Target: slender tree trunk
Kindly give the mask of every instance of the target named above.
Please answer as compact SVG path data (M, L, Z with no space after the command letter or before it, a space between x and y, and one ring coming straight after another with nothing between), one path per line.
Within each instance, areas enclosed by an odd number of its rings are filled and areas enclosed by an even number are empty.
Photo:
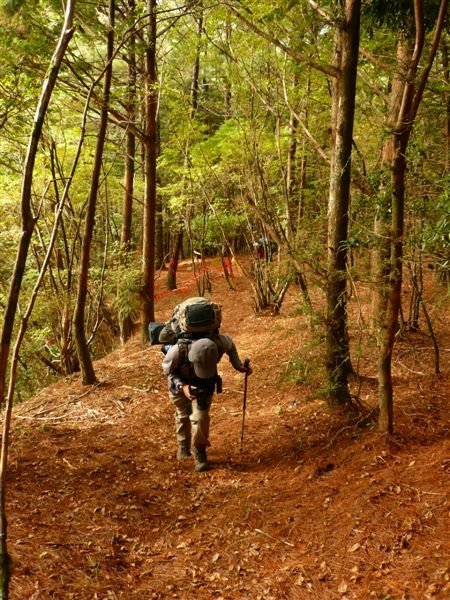
M350 197L350 176L352 139L355 103L357 62L359 45L360 0L345 0L345 22L338 31L336 67L340 68L340 75L335 81L333 100L333 120L335 124L334 143L331 168L328 213L328 266L327 301L326 362L331 403L350 405L351 401L347 378L350 367L350 359L347 329L347 296L346 283L348 220Z
M304 192L306 184L306 173L307 162L305 153L306 143L304 137L300 146L301 152L300 160L298 154L299 148L297 130L299 124L297 114L292 114L289 127L290 134L286 175L287 185L287 192L289 204L289 220L293 231L297 236L300 229L304 206ZM308 128L309 116L309 106L311 86L311 80L309 70L308 71L306 90L304 100L305 106L302 117L305 127ZM297 77L295 72L294 78L295 84L297 84Z
M201 43L203 30L203 10L202 3L200 3L200 9L197 20L197 43L191 82L191 111L190 109L191 118L193 118L198 108L199 88L200 62Z
M155 193L155 268L164 269L165 267L164 236L163 207L163 200L161 194ZM160 131L160 122L158 116L158 110L157 108L155 117L156 123L156 158L160 155L161 148ZM156 185L158 185L158 174L156 170Z
M126 116L129 126L126 133L126 148L124 178L124 189L122 215L121 244L124 250L128 252L131 248L132 230L132 215L135 171L136 143L136 135L133 133L136 119L136 80L137 76L136 55L135 47L136 43L134 27L134 22L129 37L128 64L128 83L126 107ZM134 19L135 9L135 0L128 0L130 16Z
M378 320L381 326L379 360L378 370L379 374L379 429L389 434L393 433L394 423L392 369L392 357L401 301L404 215L406 170L407 164L406 157L407 147L423 94L439 43L448 8L448 0L441 0L440 10L426 63L418 76L419 64L423 51L425 36L424 31L423 4L422 0L415 0L415 41L414 48L407 66L405 81L397 120L392 132L392 154L390 162L392 193L390 199L391 225L389 233L390 252L387 279L382 289L386 294L384 319L382 314Z
M126 148L124 178L124 190L122 216L121 240L121 244L124 255L123 259L128 264L130 258L129 253L131 249L132 231L132 217L134 186L136 150L136 137L133 131L133 127L128 127L126 134ZM137 78L134 24L133 25L129 40L128 63L128 87L126 108L127 120L130 126L134 126L136 118L136 76ZM127 315L120 319L120 334L122 343L124 343L132 336L133 324L131 316ZM135 0L129 0L129 12L134 21L135 9Z
M154 320L154 283L155 261L155 223L156 201L156 174L157 138L156 115L157 104L156 89L156 0L147 0L148 13L147 44L145 55L145 150L144 167L145 187L143 229L143 255L142 294L143 298L142 305L142 339L145 343L148 338L148 324Z
M124 194L122 212L121 243L122 249L126 252L131 251L132 231L132 217L133 199L134 187L135 165L135 156L136 140L135 136L131 131L127 131L126 136L126 152L125 161L124 184ZM132 117L131 113L128 113L128 118Z
M442 40L441 44L443 72L444 80L446 83L446 89L443 94L443 98L445 107L444 136L445 160L443 172L444 177L449 171L450 151L450 80L449 57L448 44L447 46L446 40Z
M390 245L389 236L390 226L388 220L390 209L391 165L394 154L394 136L388 136L385 141L382 150L383 171L382 186L379 192L377 209L374 222L374 232L376 245L372 253L372 263L371 268L374 278L374 291L372 303L372 313L375 330L382 329L387 306L387 291L386 284L389 274ZM400 68L394 75L392 81L386 126L390 132L395 128L400 112L405 83L405 74ZM411 57L411 48L408 38L401 36L397 44L397 64L401 67L409 64Z
M39 103L37 108L26 157L21 198L22 234L19 243L7 301L1 335L0 364L0 406L4 406L5 394L7 382L6 377L15 317L30 244L35 222L32 212L31 197L34 167L43 124L50 100L59 72L62 61L69 42L73 34L73 16L75 1L70 1L66 4L65 19L60 38L52 58L47 78L44 83ZM1 445L0 472L0 600L7 600L9 596L10 564L10 559L7 546L7 525L5 496L10 423L12 414L12 391L8 395L8 402L3 417L3 427Z
M112 63L114 39L114 20L115 0L109 0L109 18L110 26L107 36L107 64L104 77L103 96L100 123L92 174L81 252L76 303L74 313L74 327L77 350L82 376L82 380L85 385L96 383L96 378L85 332L85 315L90 259L90 252L93 236L97 200L103 153L106 135L108 119L108 110L112 72Z
M286 236L289 242L293 241L294 234L293 213L293 204L294 192L296 188L297 174L296 166L297 160L297 148L298 146L297 131L298 120L295 114L291 114L289 125L289 141L286 168Z
M232 91L230 79L228 73L226 73L224 81L224 115L225 119L231 118L232 113L232 109L231 105L232 99ZM232 31L231 14L227 11L225 28L226 44L227 48L230 48L231 44ZM229 63L229 58L227 53L225 53L225 59L228 65Z
M306 142L303 138L301 146L301 155L297 178L298 182L297 205L295 227L294 227L296 239L300 236L304 212L304 202L307 177L307 169ZM302 263L300 271L296 270L296 278L304 298L308 306L311 307L311 301L309 295L307 282L304 265ZM306 90L306 104L303 115L305 126L308 127L309 117L309 108L311 85L311 78L308 70L308 76Z
M167 277L167 288L171 290L176 289L177 286L176 281L176 276L180 253L181 253L183 241L183 230L181 227L176 234L173 252L169 265Z
M62 247L55 248L55 258L57 277L52 276L51 264L49 270L54 293L61 297L62 307L58 310L59 316L59 367L58 371L62 374L67 375L79 370L78 360L73 346L71 310L72 288L72 273L68 239L62 216L59 225L60 236L62 240ZM51 168L55 198L55 210L60 201L58 182L66 180L65 176L57 157L56 144L52 144ZM87 106L85 106L83 117L80 137L75 161L72 168L73 173L75 171L84 141ZM67 198L65 204L66 210L69 203ZM50 368L55 368L54 364L50 363ZM60 285L64 291L60 294Z
M200 53L203 28L203 10L200 2L201 7L197 20L197 42L195 58L192 70L191 89L191 94L190 119L193 119L198 108L199 86L200 64ZM182 249L183 239L183 228L180 227L175 236L174 243L167 276L167 289L176 289L177 285L176 280L176 276L180 253ZM189 162L189 142L186 143L184 164L185 172L188 168Z
M406 161L405 156L407 141L404 136L398 135L395 140L394 149L395 157L392 163L392 182L393 186L391 228L391 254L389 264L385 313L381 328L382 333L379 357L379 399L380 413L379 424L381 429L393 433L393 386L391 368L393 346L397 329L401 298L403 241L405 182Z
M159 269L165 269L164 237L163 205L162 196L156 192L155 221L155 266ZM159 154L159 144L158 142L157 157ZM159 125L157 120L157 127L159 130Z

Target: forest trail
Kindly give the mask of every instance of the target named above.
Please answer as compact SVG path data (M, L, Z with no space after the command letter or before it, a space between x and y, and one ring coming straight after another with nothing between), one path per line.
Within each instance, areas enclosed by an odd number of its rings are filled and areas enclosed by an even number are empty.
M195 474L192 461L175 461L174 411L168 401L159 347L143 347L136 339L94 364L100 386L82 386L78 375L59 381L14 411L7 496L12 574L11 599L183 599L218 600L343 599L437 599L450 597L449 475L450 471L448 405L449 333L443 326L438 330L442 359L442 376L433 375L431 345L423 333L397 345L395 368L396 400L396 433L389 442L368 423L351 424L314 395L315 379L298 386L285 375L298 350L308 351L309 328L302 323L300 299L292 289L279 316L255 316L248 282L235 270L234 290L212 269L212 298L223 305L223 332L233 336L242 358L250 357L254 373L249 379L243 451L240 446L244 378L224 358L220 364L224 385L223 394L215 397L211 415L211 471ZM164 290L164 272L158 280L157 320L165 320L179 299L198 294L189 264L184 264L179 274L179 293ZM367 404L376 404L376 357L362 362L361 396Z

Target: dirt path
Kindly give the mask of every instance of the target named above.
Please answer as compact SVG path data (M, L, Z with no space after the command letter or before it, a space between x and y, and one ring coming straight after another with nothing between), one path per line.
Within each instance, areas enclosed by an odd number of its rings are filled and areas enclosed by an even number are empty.
M9 546L13 561L11 599L245 599L403 599L448 598L450 594L448 503L450 460L448 449L448 379L432 375L432 358L421 355L421 375L417 375L417 352L403 352L397 372L396 436L388 443L369 425L349 425L337 411L330 411L321 400L310 400L313 384L301 386L285 380L288 365L298 348L307 348L307 329L299 325L299 299L289 295L280 317L256 317L253 312L250 291L243 277L235 273L235 292L213 271L213 297L223 305L223 332L233 335L242 357L250 356L255 374L250 378L243 453L240 448L243 377L222 360L224 393L216 399L212 410L211 471L196 475L191 462L176 463L173 412L167 399L159 349L132 342L96 363L96 373L102 385L86 389L77 376L58 383L15 411L8 489ZM168 318L172 306L183 297L197 294L187 265L180 275L182 293L166 292L159 280L158 319ZM376 388L369 380L362 391L366 402L376 402ZM441 342L448 345L448 332L441 331Z

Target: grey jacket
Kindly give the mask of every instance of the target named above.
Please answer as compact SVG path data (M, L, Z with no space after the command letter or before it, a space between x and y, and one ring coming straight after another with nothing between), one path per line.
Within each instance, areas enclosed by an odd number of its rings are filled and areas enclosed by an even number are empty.
M181 364L178 344L174 344L168 351L163 360L162 364L163 372L168 378L168 384L169 390L173 393L177 393L182 394L182 391L176 392L175 390L181 385L190 383L193 376L193 372L189 363ZM242 371L244 367L239 355L236 347L231 337L223 334L217 334L213 339L218 348L218 363L224 354L228 354L231 365L238 371Z

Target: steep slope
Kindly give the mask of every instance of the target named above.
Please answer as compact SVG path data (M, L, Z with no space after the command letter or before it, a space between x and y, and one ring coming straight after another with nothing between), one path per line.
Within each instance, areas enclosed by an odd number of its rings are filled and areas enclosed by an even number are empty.
M157 347L142 347L136 339L95 364L101 385L85 388L77 375L46 389L15 411L8 489L9 545L13 560L11 599L197 599L410 598L447 598L450 593L448 503L450 461L448 450L448 379L433 375L430 345L422 335L398 345L396 361L396 436L386 441L365 418L350 424L338 411L330 410L313 394L319 375L313 373L299 386L285 378L291 364L310 351L309 330L299 313L300 301L294 291L287 297L281 316L254 316L248 283L236 272L233 291L213 269L213 298L223 304L223 332L233 335L242 357L249 356L255 373L249 378L243 452L240 447L242 417L243 377L222 360L224 393L216 397L212 411L211 471L196 475L191 462L176 463L173 413L160 367L162 355ZM178 300L197 293L190 265L183 265L180 292L165 292L163 280L158 280L158 318L165 320ZM376 404L376 387L372 378L377 357L368 355L361 362L365 378L357 383L366 405ZM439 338L445 361L441 369L448 375L448 332L441 327Z

